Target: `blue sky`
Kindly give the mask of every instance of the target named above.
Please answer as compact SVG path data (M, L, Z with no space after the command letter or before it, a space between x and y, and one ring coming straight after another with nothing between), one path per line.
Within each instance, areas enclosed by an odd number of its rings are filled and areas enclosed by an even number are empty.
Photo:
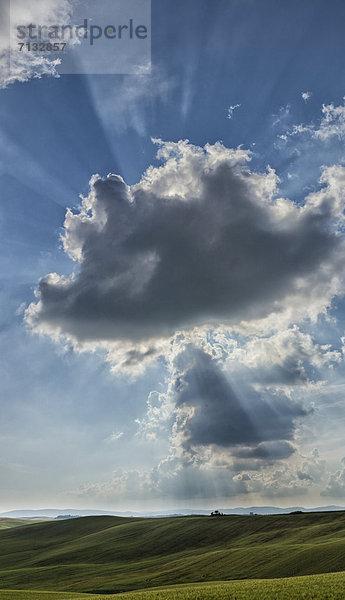
M342 422L344 418L344 308L343 237L345 96L344 2L263 0L188 0L178 3L167 0L152 0L152 65L150 73L135 75L48 75L29 65L24 82L20 71L11 82L3 78L0 100L1 356L0 509L46 506L127 509L230 506L258 504L301 505L342 504L345 482ZM90 234L83 225L90 211L107 212L108 229ZM119 179L105 177L110 173L122 176L139 208L132 218L115 202L129 191ZM120 273L129 278L134 288L111 288ZM74 272L75 283L45 278L51 272L68 278ZM205 247L206 231L216 239L216 250ZM79 209L80 195L89 198L87 208ZM41 304L35 293L42 277ZM86 251L75 263L68 255ZM7 49L3 37L0 48L4 59ZM65 221L66 208L72 208L71 218ZM129 229L131 237L119 242ZM228 225L222 234L221 221Z

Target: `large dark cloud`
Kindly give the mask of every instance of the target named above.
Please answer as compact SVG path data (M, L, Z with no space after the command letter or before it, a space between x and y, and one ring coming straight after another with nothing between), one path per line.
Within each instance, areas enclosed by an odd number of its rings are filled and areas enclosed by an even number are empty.
M201 324L256 318L282 308L283 298L313 294L312 287L330 279L334 258L342 242L331 227L334 223L332 199L328 198L299 209L291 202L284 200L280 207L273 199L276 180L272 172L262 175L252 173L242 164L244 151L230 151L218 144L205 150L180 143L163 150L164 165L150 170L139 184L129 189L120 177L112 175L104 179L95 177L92 181L90 194L76 214L69 211L66 217L64 238L65 250L80 262L74 278L65 279L51 274L39 282L39 303L30 307L26 317L33 327L64 333L80 341L126 339L136 340L170 335L178 329Z
M157 424L162 431L164 421L169 420L171 426L170 453L149 472L140 474L132 472L122 473L111 482L86 488L82 493L105 494L114 500L120 492L131 499L146 498L171 498L176 500L197 499L210 501L216 498L229 498L238 495L263 494L265 490L274 495L290 495L304 492L308 482L312 481L312 468L305 460L298 472L281 463L295 452L294 441L298 421L306 416L307 412L302 406L283 395L259 395L248 382L243 382L240 389L235 390L215 359L201 349L190 344L184 345L176 353L171 365L171 378L168 393L159 395L164 403L160 406L162 421L159 417L159 402L151 411L149 425L158 417ZM274 470L278 462L279 470Z
M294 438L297 420L307 415L307 411L299 404L284 396L260 394L244 383L240 391L235 391L224 374L209 355L193 347L189 347L176 358L177 376L174 393L176 412L175 434L178 442L186 453L191 453L201 446L213 446L231 450L231 455L242 459L279 460L288 457L295 451L291 442Z

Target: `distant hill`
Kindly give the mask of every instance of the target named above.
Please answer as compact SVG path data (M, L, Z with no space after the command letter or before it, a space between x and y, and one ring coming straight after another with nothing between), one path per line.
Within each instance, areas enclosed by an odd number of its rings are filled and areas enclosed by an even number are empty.
M57 516L66 515L89 516L108 515L112 515L116 516L116 514L110 511L94 510L87 510L65 509L39 509L35 510L29 509L24 509L20 510L13 510L1 513L0 514L0 518L4 517L17 518L27 518L31 519L37 517L43 517L56 518ZM120 513L124 515L127 513ZM133 513L128 513L130 515Z
M159 517L177 516L198 515L210 515L211 511L216 509L225 514L249 515L251 512L257 514L265 515L274 514L288 514L295 511L310 512L339 511L345 511L345 507L329 505L331 506L315 507L317 508L293 507L283 508L271 506L237 507L232 509L226 508L221 508L216 506L209 509L175 509L160 511L143 512L127 511L114 511L79 509L39 509L35 510L31 509L13 510L0 513L0 518L8 517L11 518L23 518L31 519L37 517L46 517L53 518L67 516L98 516L105 515L129 517L146 517L150 518Z
M103 516L56 520L0 531L0 589L55 590L53 591L115 593L164 585L237 579L272 578L345 571L345 512L320 512L288 515L250 516L227 515L218 517L192 516L156 519Z
M30 520L18 519L4 518L0 518L0 530L8 529L19 526L31 524Z

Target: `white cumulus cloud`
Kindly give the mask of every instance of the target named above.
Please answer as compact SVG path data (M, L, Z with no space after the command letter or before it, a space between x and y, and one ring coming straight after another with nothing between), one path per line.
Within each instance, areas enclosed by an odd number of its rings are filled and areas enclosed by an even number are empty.
M60 63L60 59L54 58L51 53L39 53L32 51L20 51L15 39L15 29L18 25L25 26L32 24L38 24L42 26L57 25L66 25L70 23L74 0L12 0L1 4L0 11L1 22L0 27L0 88L4 88L15 82L25 82L32 78L40 78L45 75L57 76L57 67Z

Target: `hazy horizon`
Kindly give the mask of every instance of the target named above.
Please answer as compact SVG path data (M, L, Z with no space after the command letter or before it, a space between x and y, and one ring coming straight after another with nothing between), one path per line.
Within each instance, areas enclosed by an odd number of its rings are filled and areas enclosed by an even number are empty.
M30 518L45 516L53 518L58 515L75 516L97 516L97 514L107 515L116 515L153 516L185 515L196 514L209 514L215 510L225 511L225 513L234 514L234 511L238 511L238 514L255 510L260 514L260 510L265 514L271 514L292 510L302 510L306 512L312 512L319 509L327 511L345 511L345 506L337 505L326 505L314 506L292 505L285 506L269 505L258 505L229 507L220 505L201 508L196 506L188 508L184 507L179 507L163 509L148 509L144 511L127 509L127 510L100 509L94 508L87 509L75 508L56 507L44 508L21 508L5 510L0 510L0 517L7 516L13 514L14 518L22 518L26 516Z

